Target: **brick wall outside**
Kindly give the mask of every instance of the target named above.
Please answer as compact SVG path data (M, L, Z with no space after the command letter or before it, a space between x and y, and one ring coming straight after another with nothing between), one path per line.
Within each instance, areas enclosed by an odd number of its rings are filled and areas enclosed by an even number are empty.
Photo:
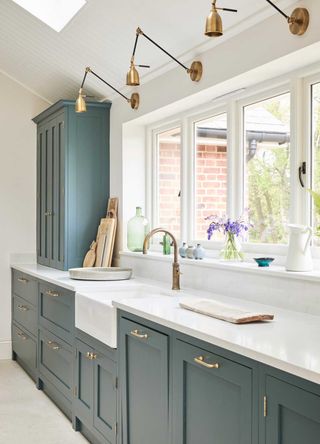
M197 239L207 239L206 231L209 223L203 219L211 214L225 215L226 211L227 191L227 148L224 146L217 146L200 144L197 146L196 163L196 234ZM178 196L180 189L180 144L170 143L159 143L159 224L164 227L170 230L180 239L180 199Z

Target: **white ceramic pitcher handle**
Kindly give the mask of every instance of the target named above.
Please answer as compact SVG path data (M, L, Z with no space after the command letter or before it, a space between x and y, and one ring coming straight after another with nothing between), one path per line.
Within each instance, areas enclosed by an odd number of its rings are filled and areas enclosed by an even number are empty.
M306 232L309 232L309 235L306 241L305 247L304 250L304 254L306 253L307 249L312 237L313 233L313 231L311 227L306 227Z

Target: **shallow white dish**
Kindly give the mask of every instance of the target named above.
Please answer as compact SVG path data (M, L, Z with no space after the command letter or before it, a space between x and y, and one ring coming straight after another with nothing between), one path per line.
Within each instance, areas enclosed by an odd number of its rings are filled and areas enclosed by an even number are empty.
M112 281L127 280L132 277L132 269L128 268L112 267L88 267L86 268L75 268L69 269L69 274L70 278L78 280L104 281Z

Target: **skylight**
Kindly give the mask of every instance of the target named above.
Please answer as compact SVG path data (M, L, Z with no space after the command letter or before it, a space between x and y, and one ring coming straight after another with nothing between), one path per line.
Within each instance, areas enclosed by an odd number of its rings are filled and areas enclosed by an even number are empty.
M87 0L12 0L17 4L49 26L56 31L60 32L85 4Z

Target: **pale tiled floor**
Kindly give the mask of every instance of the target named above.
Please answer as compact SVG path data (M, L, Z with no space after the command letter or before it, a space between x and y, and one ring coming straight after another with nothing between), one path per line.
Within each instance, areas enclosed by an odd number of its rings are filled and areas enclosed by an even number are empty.
M89 443L80 434L73 431L71 424L68 420L50 400L46 396L43 392L37 390L34 383L16 363L11 361L0 361L0 444L81 444Z

